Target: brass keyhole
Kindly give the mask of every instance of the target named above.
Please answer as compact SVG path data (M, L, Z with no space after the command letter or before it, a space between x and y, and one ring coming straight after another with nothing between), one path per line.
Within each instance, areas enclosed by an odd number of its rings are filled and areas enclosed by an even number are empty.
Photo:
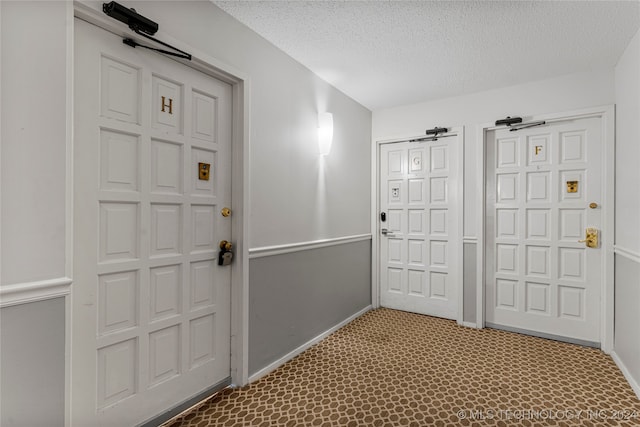
M578 191L578 181L567 181L566 184L567 189L567 193L577 193Z

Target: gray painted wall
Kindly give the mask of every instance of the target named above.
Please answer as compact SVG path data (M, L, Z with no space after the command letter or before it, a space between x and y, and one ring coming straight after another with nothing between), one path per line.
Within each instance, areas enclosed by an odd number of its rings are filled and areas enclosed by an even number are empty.
M249 311L250 315L249 326L249 368L250 376L369 305L371 301L371 240L254 259L250 260Z
M638 305L640 301L640 263L619 255L615 255L615 333L614 348L616 353L624 363L629 372L637 382L640 377L640 332L637 328L640 324L640 311Z
M477 244L473 243L465 243L463 246L463 277L463 307L459 309L463 309L463 321L467 322L476 323L476 301L477 279L476 261L477 251Z
M7 307L0 309L0 424L4 427L53 427L64 426L65 370L65 325L59 319L64 319L65 307L65 298L57 298L49 300Z

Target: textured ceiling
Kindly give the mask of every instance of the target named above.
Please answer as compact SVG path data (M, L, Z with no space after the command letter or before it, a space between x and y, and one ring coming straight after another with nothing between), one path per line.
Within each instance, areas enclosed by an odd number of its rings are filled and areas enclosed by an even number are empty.
M640 3L636 1L400 1L212 1L218 6L310 69L322 78L367 107L373 110L513 85L570 73L613 67L640 25Z

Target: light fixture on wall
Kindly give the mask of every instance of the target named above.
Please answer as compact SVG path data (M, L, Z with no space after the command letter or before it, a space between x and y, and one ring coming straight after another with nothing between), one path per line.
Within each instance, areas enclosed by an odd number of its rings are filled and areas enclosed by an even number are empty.
M320 155L328 155L330 151L333 140L333 117L332 113L324 112L326 113L318 113L318 146Z

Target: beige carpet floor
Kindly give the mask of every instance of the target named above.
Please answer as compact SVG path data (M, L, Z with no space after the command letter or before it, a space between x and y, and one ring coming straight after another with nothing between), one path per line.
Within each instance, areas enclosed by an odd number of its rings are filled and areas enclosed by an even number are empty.
M640 426L640 402L611 358L599 350L491 329L479 330L461 327L452 321L386 309L379 309L367 313L333 334L272 373L245 387L226 390L200 404L167 425L173 427L238 426L514 426L599 426Z

